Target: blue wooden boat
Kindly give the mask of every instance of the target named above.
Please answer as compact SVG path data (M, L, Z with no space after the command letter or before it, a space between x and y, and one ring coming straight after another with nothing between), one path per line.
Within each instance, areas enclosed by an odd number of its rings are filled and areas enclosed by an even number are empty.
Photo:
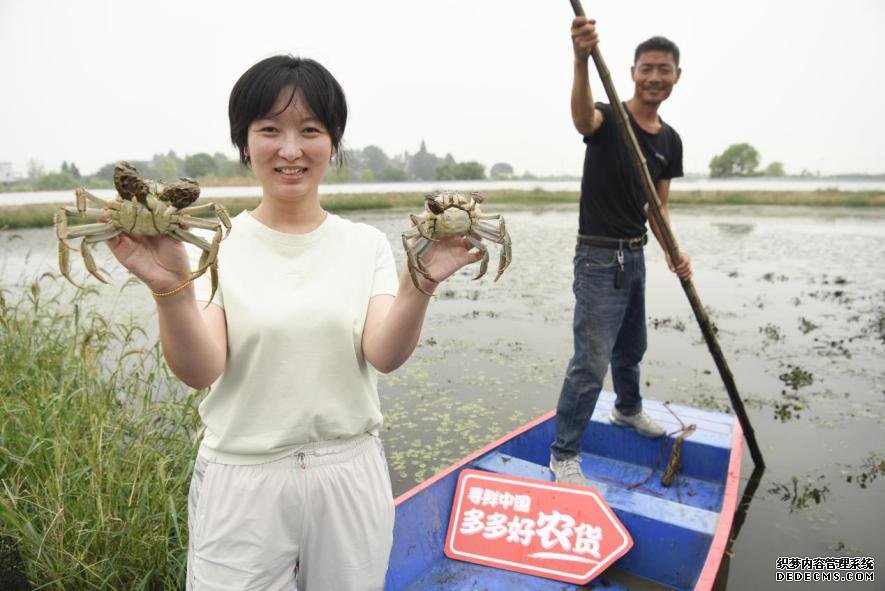
M594 581L607 589L711 589L725 551L737 503L743 439L739 423L733 415L644 400L644 409L667 428L668 433L679 431L682 423L696 425L696 430L684 439L681 450L682 470L675 483L666 488L660 478L676 436L654 440L641 437L632 430L610 424L607 417L614 403L614 394L603 391L582 444L582 468L590 484L600 492L633 538L634 546ZM587 588L525 574L449 559L443 551L458 474L467 468L550 481L549 447L553 439L555 412L550 412L492 443L397 498L393 548L385 587L386 591L529 590L558 590Z

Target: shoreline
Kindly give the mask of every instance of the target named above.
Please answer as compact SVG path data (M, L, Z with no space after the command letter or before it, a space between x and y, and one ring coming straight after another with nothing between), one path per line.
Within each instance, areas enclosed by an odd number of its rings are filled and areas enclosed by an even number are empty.
M885 192L816 191L787 192L769 191L673 191L670 195L670 204L676 208L683 206L727 205L784 206L835 208L874 208L885 207ZM419 210L423 208L424 192L395 192L391 193L374 193L332 194L320 196L323 207L332 212L402 208ZM60 207L74 205L73 192L71 202L16 205L3 205L0 196L0 230L35 228L52 226L53 215ZM579 191L505 190L483 191L487 203L534 207L558 204L578 204ZM225 197L214 199L226 207L232 217L243 210L255 207L259 202L259 197Z

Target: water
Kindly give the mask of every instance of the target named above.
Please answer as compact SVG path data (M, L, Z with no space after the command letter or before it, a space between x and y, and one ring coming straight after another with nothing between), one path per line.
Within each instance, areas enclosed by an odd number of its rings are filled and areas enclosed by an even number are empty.
M751 503L726 574L728 589L773 588L777 557L871 556L881 562L885 473L885 277L885 210L715 206L672 210L673 228L682 248L692 255L697 291L719 331L720 344L734 374L768 467ZM571 260L577 216L574 205L529 209L486 206L505 214L513 241L514 263L497 283L492 282L499 252L493 245L489 275L475 282L466 271L441 286L431 306L418 349L406 366L379 381L386 421L384 433L393 483L397 495L480 446L554 407L571 347ZM667 270L657 246L647 248L649 341L642 379L647 397L724 410L729 401L678 281ZM50 229L0 232L0 289L20 285L56 267L55 239ZM147 322L151 336L157 334L150 298L143 286L131 285L120 291L127 277L99 245L98 264L110 272L114 285L99 288L98 305L119 320L130 314ZM400 232L410 225L405 210L347 214L350 219L368 222L386 232L401 266ZM744 482L753 467L745 452ZM73 259L76 276L83 276L81 262ZM54 281L47 277L40 282L48 288Z
M580 179L566 180L497 180L475 181L424 181L416 182L324 184L319 188L322 194L402 193L425 192L441 189L476 191L505 190L530 191L537 189L544 191L580 191ZM885 180L854 180L832 179L767 178L727 179L691 178L674 180L671 187L675 191L845 191L849 192L870 191L885 191ZM73 190L33 192L0 193L0 206L45 203L69 203L73 198ZM239 187L202 187L201 196L213 199L221 199L229 197L261 197L261 189L257 186ZM113 189L98 189L91 192L104 199L113 198L116 194Z

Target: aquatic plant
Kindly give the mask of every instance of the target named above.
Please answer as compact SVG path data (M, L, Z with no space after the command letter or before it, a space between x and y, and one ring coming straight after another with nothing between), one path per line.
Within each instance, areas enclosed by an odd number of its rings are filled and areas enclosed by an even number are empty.
M781 330L778 326L768 322L765 326L759 328L759 332L762 333L765 337L766 342L777 342L781 341L785 338Z
M788 503L791 513L795 510L808 508L812 502L816 505L820 504L825 501L827 496L830 492L829 487L824 481L824 476L821 475L816 478L808 478L802 484L801 491L799 485L801 479L797 476L792 476L789 484L776 482L769 489L769 493L778 495L781 500Z
M882 459L877 453L872 453L863 461L856 474L846 474L846 482L850 483L855 482L861 488L866 488L880 476L885 476L885 459Z
M794 391L796 391L803 387L810 385L815 381L812 373L797 366L790 365L790 371L780 374L778 378Z
M798 319L800 324L799 329L803 334L807 334L812 331L820 327L819 325L809 320L803 316Z

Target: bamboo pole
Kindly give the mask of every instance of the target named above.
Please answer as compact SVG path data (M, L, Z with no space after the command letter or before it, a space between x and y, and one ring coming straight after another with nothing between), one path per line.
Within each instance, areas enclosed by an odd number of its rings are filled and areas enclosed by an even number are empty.
M629 121L627 112L619 98L606 65L597 44L592 50L591 55L612 107L617 113L616 122L620 138L627 146L632 155L635 170L640 175L648 207L649 216L658 228L662 241L671 261L675 262L679 260L679 249L675 238L661 210L661 203L644 157ZM758 467L764 467L764 462L742 400L739 394L731 371L719 345L713 326L691 280L680 278L681 284L688 298L709 350L713 358L730 399L731 404L742 427L754 464ZM571 4L576 16L585 16L580 0L570 0Z

